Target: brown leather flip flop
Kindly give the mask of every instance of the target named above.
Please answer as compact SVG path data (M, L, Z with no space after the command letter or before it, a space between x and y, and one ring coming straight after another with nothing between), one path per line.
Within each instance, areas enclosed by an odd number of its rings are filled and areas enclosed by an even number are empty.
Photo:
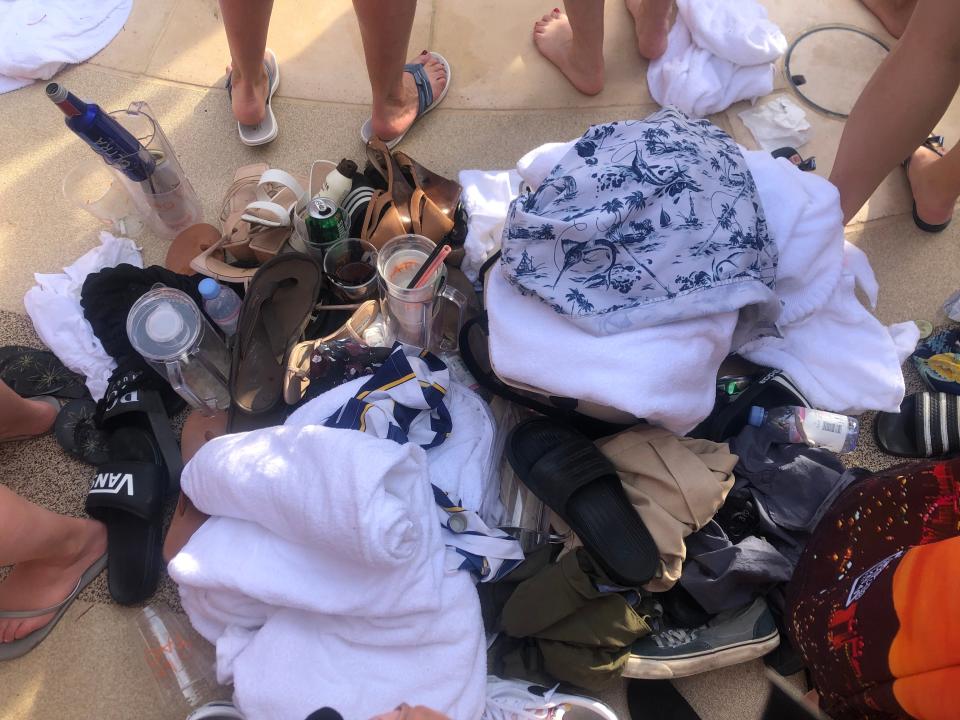
M233 359L229 386L232 402L230 428L234 427L234 416L252 416L268 414L282 403L285 360L288 350L299 340L322 287L323 275L320 265L311 257L301 253L280 254L262 265L252 279L241 308L233 351Z
M164 263L165 268L178 274L189 275L195 274L195 270L191 265L191 261L199 255L219 244L221 238L220 233L214 226L204 223L199 223L189 227L176 236L168 249ZM221 249L218 257L215 250L211 254L214 258L223 261L224 257Z

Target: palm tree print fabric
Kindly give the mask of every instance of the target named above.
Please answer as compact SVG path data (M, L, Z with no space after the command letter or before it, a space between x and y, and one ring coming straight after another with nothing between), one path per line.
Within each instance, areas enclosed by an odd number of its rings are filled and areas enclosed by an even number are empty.
M501 270L521 292L538 297L562 315L597 335L754 307L739 316L753 328L773 326L780 309L773 289L778 257L751 174L736 142L715 125L667 108L642 121L621 121L591 127L535 190L521 194L511 207L503 233ZM740 338L751 339L760 333L740 328Z

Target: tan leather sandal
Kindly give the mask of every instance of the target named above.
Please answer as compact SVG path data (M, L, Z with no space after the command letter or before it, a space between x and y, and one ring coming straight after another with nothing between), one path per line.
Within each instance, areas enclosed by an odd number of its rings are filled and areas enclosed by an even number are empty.
M225 250L240 261L262 263L276 256L290 238L293 230L292 216L301 210L306 201L306 193L303 189L304 178L295 176L278 169L266 169L256 179L251 196L251 185L254 172L265 164L241 167L229 189L220 217L225 218L220 241L205 249L190 262L190 267L197 272L224 282L248 283L259 268L239 268L225 262Z
M437 242L453 229L456 212L459 206L462 189L459 183L434 173L404 153L398 151L393 156L400 168L415 187L411 208L411 218L415 226L414 231ZM418 224L420 229L415 229Z
M284 398L287 404L294 405L302 399L309 383L310 359L314 349L318 344L343 339L350 339L363 343L363 333L376 319L379 311L378 302L374 300L368 300L360 305L350 318L336 331L322 338L300 342L293 347L288 355L283 384Z
M371 164L386 179L388 189L375 191L368 205L362 226L361 239L371 242L378 250L389 240L397 236L414 232L410 214L411 199L414 191L403 175L399 167L385 144L377 138L373 138L367 145L367 156Z

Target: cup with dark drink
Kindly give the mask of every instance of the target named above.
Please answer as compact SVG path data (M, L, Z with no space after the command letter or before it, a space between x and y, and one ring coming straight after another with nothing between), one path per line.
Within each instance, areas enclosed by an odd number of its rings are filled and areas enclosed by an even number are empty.
M345 301L351 303L358 303L377 297L378 292L377 271L377 250L370 242L357 239L346 239L333 244L325 253L323 264L325 273L334 291Z

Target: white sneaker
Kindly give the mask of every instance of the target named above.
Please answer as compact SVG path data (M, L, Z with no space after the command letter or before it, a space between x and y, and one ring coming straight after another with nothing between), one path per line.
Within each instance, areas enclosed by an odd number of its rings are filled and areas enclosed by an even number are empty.
M618 720L617 716L609 706L597 700L584 696L556 693L556 686L551 689L520 680L503 679L488 675L486 708L481 720L576 720Z

